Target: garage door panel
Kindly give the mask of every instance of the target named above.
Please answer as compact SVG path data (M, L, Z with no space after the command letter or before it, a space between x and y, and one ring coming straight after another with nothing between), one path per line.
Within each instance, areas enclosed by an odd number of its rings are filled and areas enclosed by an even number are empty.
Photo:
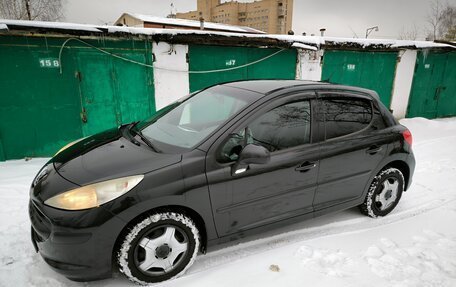
M323 60L322 79L333 83L356 86L374 90L378 93L383 103L388 107L390 106L396 67L397 52L376 52L354 51L329 50L325 52Z
M437 117L445 117L456 116L456 53L448 53L446 61L445 70L441 87L439 91L438 99L437 112Z
M189 48L190 91L194 91L202 89L215 84L232 81L254 79L294 79L296 71L296 60L297 54L295 49L284 50L274 55L272 55L281 49L269 48L237 47L214 46L192 45ZM190 73L193 71L212 71L226 69L226 71L205 73ZM242 66L262 59L264 60L255 64L243 67ZM271 55L272 56L266 59L265 58Z
M456 84L454 80L456 77L456 53L450 52L420 51L417 57L415 71L407 111L407 117L423 117L431 119L438 117L452 116L456 114Z

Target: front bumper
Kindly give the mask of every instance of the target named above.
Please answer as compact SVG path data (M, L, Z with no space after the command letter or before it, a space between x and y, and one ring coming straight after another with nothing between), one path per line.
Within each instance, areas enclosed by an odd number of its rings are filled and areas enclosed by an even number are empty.
M29 213L32 226L31 230L32 242L36 249L51 268L72 280L79 281L88 281L102 279L111 277L112 273L112 257L117 237L124 226L123 221L112 215L103 208L98 208L86 211L79 212L74 212L54 209L31 200L29 207ZM97 224L100 218L106 220L101 224ZM91 226L90 222L96 224Z

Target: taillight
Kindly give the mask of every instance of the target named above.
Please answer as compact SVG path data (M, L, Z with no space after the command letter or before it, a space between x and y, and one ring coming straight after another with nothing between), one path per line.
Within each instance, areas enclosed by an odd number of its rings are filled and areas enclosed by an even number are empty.
M406 130L402 132L402 136L403 135L405 141L411 146L413 141L411 132L407 129Z

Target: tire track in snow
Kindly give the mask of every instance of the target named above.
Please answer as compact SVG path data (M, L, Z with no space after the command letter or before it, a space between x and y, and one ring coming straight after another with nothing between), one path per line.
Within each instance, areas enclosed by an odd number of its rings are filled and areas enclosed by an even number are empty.
M415 206L414 208L390 214L386 217L374 219L360 216L360 218L341 221L328 224L322 226L303 229L284 233L265 238L255 240L247 242L242 242L236 245L223 248L206 254L198 256L194 264L184 276L202 272L243 258L295 243L308 241L317 238L343 234L355 232L354 233L361 232L397 222L411 218L444 206L456 201L456 197L448 200L442 199L435 199L428 203Z
M413 145L413 150L415 150L417 148L421 148L427 145L437 143L443 142L443 140L453 139L454 137L456 140L456 135L451 135L453 136L439 137L434 139L419 141L421 142L415 143Z

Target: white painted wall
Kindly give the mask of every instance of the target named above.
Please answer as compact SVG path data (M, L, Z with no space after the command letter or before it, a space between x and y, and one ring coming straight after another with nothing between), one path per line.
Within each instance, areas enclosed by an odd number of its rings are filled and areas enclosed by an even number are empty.
M398 119L405 118L411 89L412 85L415 66L417 54L417 50L403 50L399 52L399 60L397 64L396 72L394 82L392 98L390 107L393 111L393 115Z
M297 71L296 75L297 79L317 81L321 80L322 67L320 62L321 56L325 52L322 50L313 51L309 50L298 49L299 64L297 66Z
M188 72L189 68L186 59L186 55L188 52L188 45L172 45L165 42L153 43L153 52L155 56L154 69L154 79L155 95L156 109L158 110L166 106L189 93L189 76Z

